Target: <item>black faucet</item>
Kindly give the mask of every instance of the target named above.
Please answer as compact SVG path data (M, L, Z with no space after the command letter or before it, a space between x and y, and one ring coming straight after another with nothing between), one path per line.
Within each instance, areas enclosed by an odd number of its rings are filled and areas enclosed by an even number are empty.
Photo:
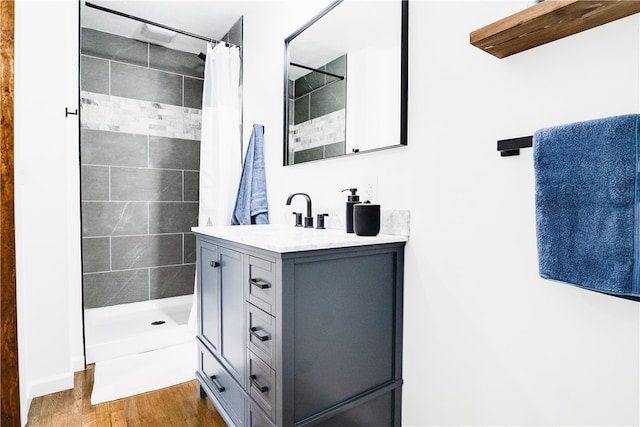
M301 195L305 197L306 198L307 206L307 214L305 218L304 219L304 227L307 228L313 228L312 205L311 199L308 194L304 193L292 193L288 198L286 202L286 205L290 205L291 203L292 198L297 195Z

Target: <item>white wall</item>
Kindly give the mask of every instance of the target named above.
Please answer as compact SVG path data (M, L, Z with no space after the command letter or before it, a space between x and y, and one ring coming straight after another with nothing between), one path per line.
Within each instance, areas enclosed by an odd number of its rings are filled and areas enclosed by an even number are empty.
M81 277L80 246L78 121L76 116L64 117L65 106L75 111L78 101L78 2L67 1L17 1L15 5L15 193L17 293L20 388L22 424L26 423L30 401L34 397L73 387L73 372L83 368Z
M405 425L636 425L640 424L639 345L639 305L635 303L538 278L534 214L534 181L531 150L524 150L520 157L501 159L495 148L497 139L529 135L539 127L639 111L639 18L634 16L500 61L470 45L468 32L525 7L528 2L410 1L409 114L408 147L282 168L282 95L283 39L320 9L303 2L254 2L244 18L244 134L247 140L253 122L264 124L270 216L274 222L291 221L290 209L284 209L287 195L297 190L310 193L316 213L325 208L343 209L346 196L338 192L368 176L378 177L378 197L384 209L411 209L411 238L406 250L403 420Z

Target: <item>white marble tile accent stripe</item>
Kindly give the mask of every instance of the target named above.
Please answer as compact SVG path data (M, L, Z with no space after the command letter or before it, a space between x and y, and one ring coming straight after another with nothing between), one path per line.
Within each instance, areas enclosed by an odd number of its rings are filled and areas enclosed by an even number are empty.
M157 136L195 140L200 140L201 128L201 110L196 109L121 97L81 91L81 128Z
M345 108L337 111L290 127L290 139L293 150L295 152L343 141L345 140Z

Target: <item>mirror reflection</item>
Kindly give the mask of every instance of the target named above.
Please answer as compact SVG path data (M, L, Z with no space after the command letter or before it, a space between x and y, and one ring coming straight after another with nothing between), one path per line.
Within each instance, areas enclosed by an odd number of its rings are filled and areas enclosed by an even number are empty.
M292 71L303 70L308 72L288 82L292 86L288 102L291 109L289 117L289 135L291 142L291 156L295 163L345 154L345 133L346 83L346 54L340 56L317 68L308 67L291 61L289 66ZM294 72L290 74L299 74Z
M285 40L286 55L285 74L285 129L284 164L288 165L399 146L406 145L406 95L407 83L406 50L408 9L406 1L396 0L377 1L341 0L333 3L309 22Z

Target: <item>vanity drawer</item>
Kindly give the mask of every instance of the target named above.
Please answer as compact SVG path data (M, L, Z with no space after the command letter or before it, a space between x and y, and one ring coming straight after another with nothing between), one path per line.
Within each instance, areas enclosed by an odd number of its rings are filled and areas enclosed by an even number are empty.
M223 405L227 413L234 421L238 425L243 425L242 420L244 420L244 396L241 388L232 377L212 355L205 350L201 352L201 364L204 375L207 378L209 387L213 393Z
M249 256L248 269L247 300L268 313L273 314L275 311L275 268L274 263L254 256Z
M248 427L274 427L274 425L263 413L259 408L250 403L248 411Z
M248 392L255 401L265 412L270 418L274 417L276 393L275 387L276 385L276 374L274 370L266 364L259 358L249 351L248 354L248 363L247 363L249 375L248 381Z
M274 363L274 354L276 346L275 333L275 319L267 313L251 304L247 303L247 348L272 367Z

